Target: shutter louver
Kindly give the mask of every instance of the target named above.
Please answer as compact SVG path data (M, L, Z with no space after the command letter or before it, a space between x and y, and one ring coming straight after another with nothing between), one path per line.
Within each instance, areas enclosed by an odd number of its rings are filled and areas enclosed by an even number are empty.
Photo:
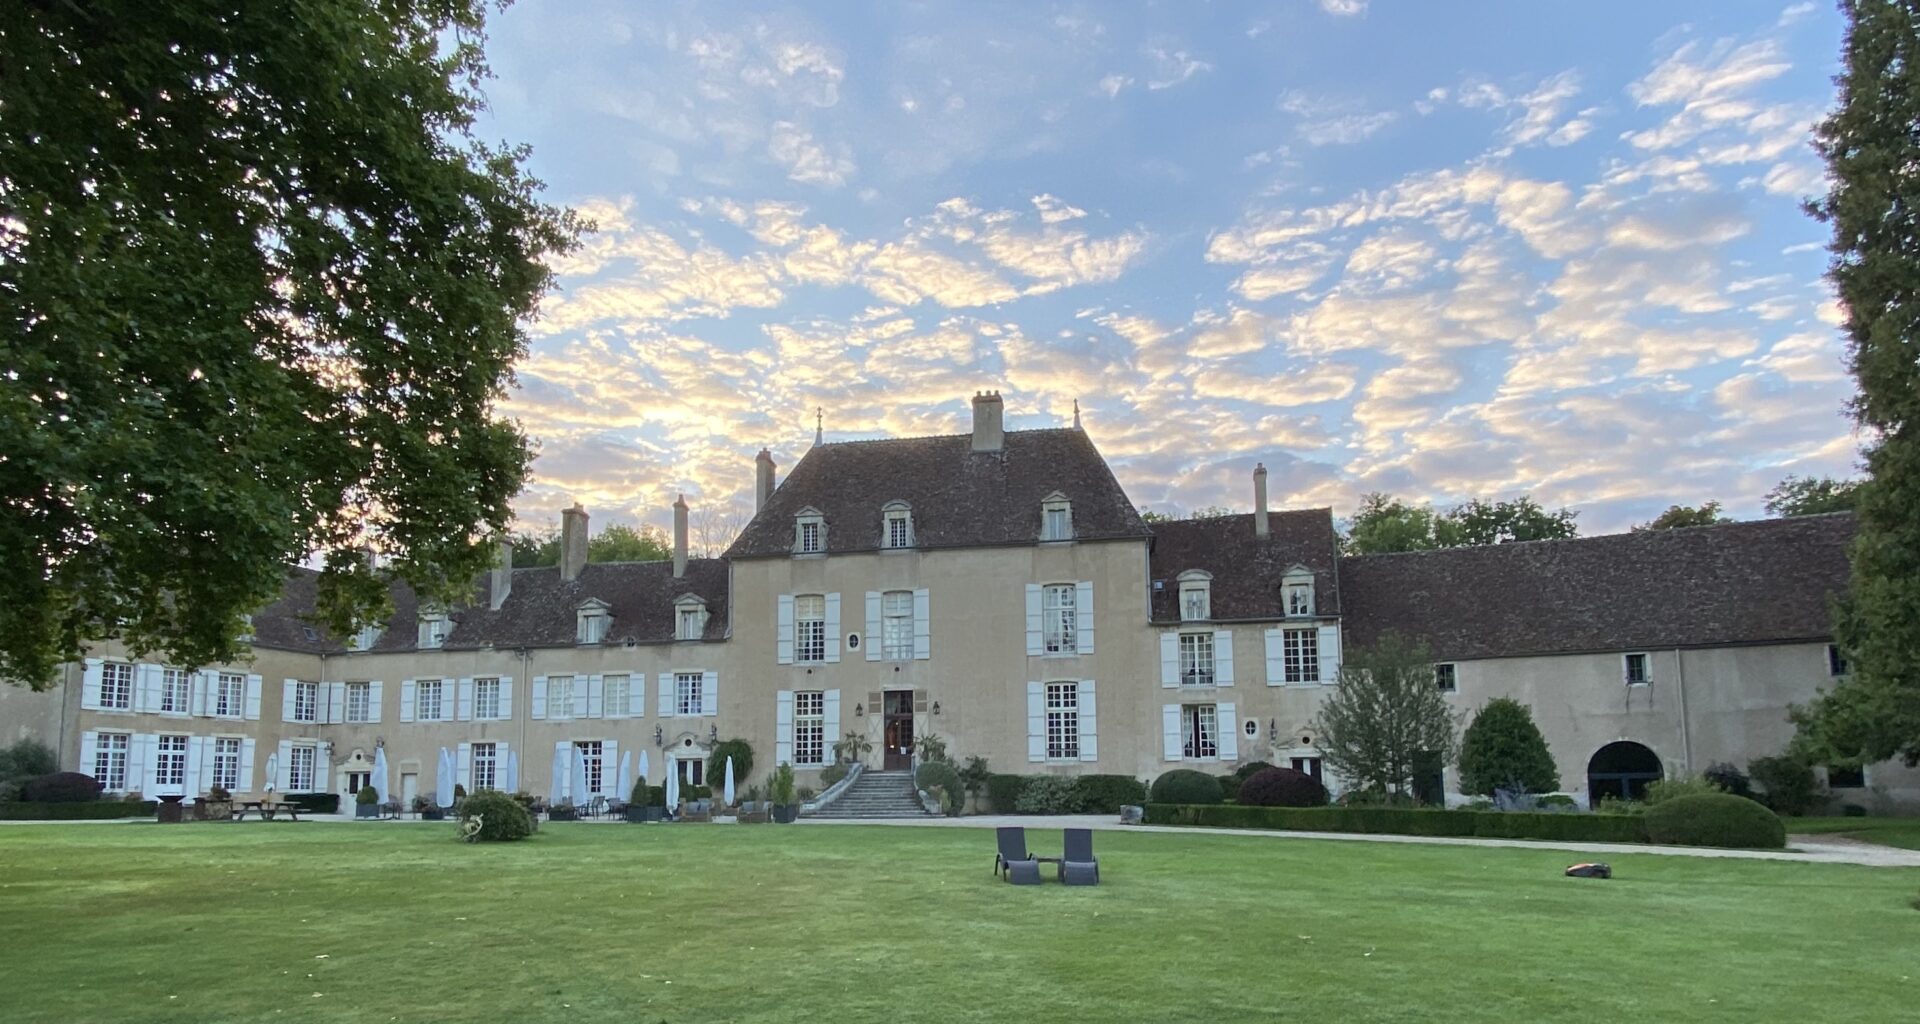
M367 711L367 722L371 724L378 724L381 720L384 690L383 681L375 680L368 683L369 696Z
M619 760L618 753L618 741L609 739L603 745L601 783L602 787L602 794L610 799L625 799L631 795L618 792L620 781L618 777Z
M882 653L882 594L876 591L866 591L865 596L865 635L863 641L866 646L866 661L880 661Z
M841 693L839 689L825 690L823 722L823 756L828 764L834 760L833 745L841 740L840 729L840 715Z
M793 731L794 693L790 690L779 690L776 694L776 765L791 765L793 761L794 746Z
M1323 684L1330 685L1336 683L1342 659L1340 632L1338 625L1323 625L1318 628L1317 643L1317 653L1319 665L1319 681Z
M513 719L513 678L509 676L501 676L499 680L499 693L498 720L507 721Z
M676 690L674 674L670 672L658 674L658 685L657 706L659 718L671 718L676 717Z
M79 749L79 760L75 770L80 773L98 779L98 766L97 762L98 748L98 734L92 730L81 733Z
M400 722L405 723L414 722L416 718L416 709L417 687L416 681L412 679L403 679L401 683L400 706Z
M571 714L574 719L578 720L587 718L590 710L590 696L592 685L592 680L597 677L577 675L573 677Z
M1237 717L1236 705L1232 703L1222 703L1217 705L1216 716L1216 727L1219 733L1217 741L1219 756L1222 761L1237 761L1239 756L1237 748L1240 731L1240 723Z
M776 630L777 662L783 665L792 664L794 659L794 608L793 595L783 594L778 597Z
M1217 686L1229 687L1234 685L1234 666L1233 635L1230 630L1216 630L1214 634L1215 677Z
M283 681L282 722L290 723L295 721L295 711L297 688L297 680L286 677Z
M1160 679L1162 688L1176 688L1179 682L1178 633L1164 632L1160 636Z
M325 721L331 723L342 723L346 721L345 710L346 685L343 681L327 684L327 709Z
M253 784L256 740L252 738L242 738L239 771L235 792L255 792Z
M466 677L458 679L457 690L457 704L456 717L458 721L471 721L474 715L475 693L475 682L473 678Z
M1094 590L1092 581L1081 581L1076 584L1076 607L1075 612L1077 653L1083 655L1095 653L1095 623Z
M702 706L701 715L709 717L717 715L718 672L708 671L702 674Z
M86 658L83 675L82 708L86 710L98 710L101 706L101 691L103 679L103 659L95 658Z
M838 663L840 659L841 641L841 601L839 592L825 594L825 663Z
M253 721L260 720L262 698L263 680L261 676L256 674L249 674L246 681L245 714L246 720Z
M930 660L930 592L926 587L913 590L914 625L913 656L915 660Z
M1078 731L1079 759L1084 762L1092 762L1098 760L1097 741L1097 709L1095 680L1087 679L1078 682Z
M548 685L546 676L537 676L533 678L532 684L529 713L529 718L535 720L544 720L546 715L546 708L548 696Z
M627 714L631 717L644 717L646 701L646 673L633 672L629 677L629 692Z
M1026 584L1026 653L1030 656L1038 656L1043 654L1042 637L1042 587L1038 584Z
M331 742L324 741L316 745L315 760L315 771L312 787L313 791L324 793L333 791L334 785L331 776L331 756L332 746Z
M1177 762L1183 759L1183 745L1181 731L1181 704L1168 704L1163 706L1163 760Z
M606 712L604 696L604 674L595 673L586 678L586 701L583 714L575 717L604 718Z
M469 793L473 792L472 769L472 742L460 742L458 746L456 760L456 782Z
M1270 686L1283 685L1285 681L1284 670L1284 652L1282 631L1278 629L1268 629L1264 631L1266 684Z

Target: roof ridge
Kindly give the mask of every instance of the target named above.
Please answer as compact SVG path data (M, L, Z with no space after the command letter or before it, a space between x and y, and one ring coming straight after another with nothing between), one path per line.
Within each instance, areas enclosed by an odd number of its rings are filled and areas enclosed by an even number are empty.
M827 441L823 441L813 447L833 447L864 444L878 444L898 442L971 438L972 432L963 432L921 435L892 436L868 438L856 438ZM1056 432L1075 433L1082 432L1070 427L1038 427L1034 428L1010 429L1002 431L1005 436Z

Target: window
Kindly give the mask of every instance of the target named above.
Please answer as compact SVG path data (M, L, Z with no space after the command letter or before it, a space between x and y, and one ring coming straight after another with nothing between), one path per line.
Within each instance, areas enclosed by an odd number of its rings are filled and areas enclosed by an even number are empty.
M578 618L577 639L580 644L598 644L605 641L611 618L601 606L581 610Z
M96 738L95 759L92 774L106 792L127 792L127 762L131 736L121 733L101 733Z
M1283 589L1286 615L1290 617L1302 617L1311 616L1315 613L1314 590L1311 578L1290 578L1283 584Z
M445 705L444 681L435 679L417 681L415 692L415 721L439 721L444 720L443 712Z
M547 718L552 719L567 719L573 716L573 693L574 679L571 675L549 676L547 694Z
M243 717L244 710L246 679L242 675L230 673L222 673L218 676L215 703L214 716L237 719Z
M315 776L317 749L314 745L295 745L290 748L288 771L288 792L313 792L316 782Z
M680 716L697 716L703 713L703 673L694 672L690 673L675 673L675 700L676 714Z
M704 603L697 598L689 596L677 602L676 626L675 639L680 640L696 640L702 638L707 620L707 613Z
M826 644L825 625L825 599L823 595L801 595L794 598L794 643L795 661L805 663L816 663L824 660Z
M226 789L230 794L240 788L239 776L242 741L238 738L222 737L214 740L213 770L210 785Z
M161 686L159 712L171 714L187 714L189 709L190 675L184 670L173 668L163 668Z
M293 721L310 723L318 721L319 694L319 683L309 681L301 681L294 683Z
M1315 756L1291 758L1291 766L1294 770L1310 776L1316 781L1324 784L1322 758Z
M889 661L908 660L913 658L914 632L913 596L911 591L888 591L883 594L883 607L882 658Z
M1073 681L1048 683L1046 687L1046 722L1047 756L1051 759L1074 759L1079 757L1078 732L1078 684Z
M604 780L602 746L601 741L579 741L575 744L581 753L584 764L584 774L587 793L573 794L573 799L577 802L582 802L603 791Z
M1643 653L1624 654L1624 677L1627 685L1648 685L1651 681L1649 674L1648 656Z
M370 721L371 699L371 684L367 682L347 682L345 688L345 720L349 723L365 723Z
M1062 497L1056 496L1043 501L1041 541L1066 541L1072 539L1073 533L1070 503Z
M1215 669L1214 636L1210 633L1180 633L1178 641L1180 674L1179 678L1182 685L1211 686L1215 684Z
M429 612L421 616L418 627L418 646L422 648L438 648L443 646L450 629L450 624L446 614L438 612Z
M824 732L824 691L797 691L794 695L793 739L795 764L805 766L826 764L826 748Z
M255 639L252 614L243 614L242 630L236 639L243 643L252 643Z
M631 685L630 676L626 674L608 674L603 677L603 709L606 717L624 717L629 714L631 693Z
M883 513L883 528L882 547L889 549L901 549L913 547L913 536L910 510L903 503L895 503L889 505Z
M825 526L823 516L812 509L806 509L796 516L794 550L796 554L806 555L821 554L825 553Z
M1457 685L1456 666L1452 663L1439 663L1434 666L1434 670L1437 688L1442 693L1457 693Z
M675 760L676 770L680 773L682 785L704 785L704 759L687 758Z
M380 626L371 624L361 628L354 638L354 650L365 651L372 649L377 643L384 632Z
M1044 650L1049 653L1070 653L1077 650L1076 587L1072 584L1055 584L1044 587L1042 605Z
M474 715L477 720L491 720L500 718L501 694L502 687L500 679L495 677L484 677L475 679L475 700Z
M128 663L108 662L102 665L100 693L100 707L105 709L131 710L134 684L134 666Z
M1213 704L1200 705L1184 705L1182 709L1183 755L1188 758L1217 758L1218 752L1216 708Z
M1182 621L1203 621L1210 618L1210 582L1206 580L1183 581L1180 585L1180 613Z
M1283 666L1284 682L1288 684L1302 684L1319 682L1319 663L1316 631L1312 629L1290 629L1283 631Z
M173 787L184 787L188 741L188 737L183 735L162 735L157 737L154 779L156 786Z
M1863 788L1867 785L1863 766L1828 766L1828 786L1835 789L1854 789Z
M1830 675L1836 677L1846 676L1849 672L1848 662L1837 645L1830 643L1827 647L1827 661Z
M471 748L471 767L470 778L473 790L492 789L497 788L497 761L496 744L490 742L473 744Z

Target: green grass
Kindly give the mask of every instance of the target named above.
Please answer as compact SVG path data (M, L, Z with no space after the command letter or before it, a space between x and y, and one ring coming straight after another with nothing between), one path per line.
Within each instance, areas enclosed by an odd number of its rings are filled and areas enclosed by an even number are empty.
M1920 818L1866 817L1804 817L1784 819L1790 834L1836 835L1868 842L1920 851Z
M1104 831L1095 837L1106 883L1096 889L1017 888L993 881L991 831L873 827L548 826L531 842L469 847L453 840L454 826L302 823L240 826L58 825L0 828L0 945L8 959L0 1016L11 1023L89 1021L572 1021L1275 1021L1892 1021L1920 1004L1920 871L1649 855L1614 856L1614 881L1564 879L1566 852ZM1032 833L1036 850L1058 849L1058 832Z

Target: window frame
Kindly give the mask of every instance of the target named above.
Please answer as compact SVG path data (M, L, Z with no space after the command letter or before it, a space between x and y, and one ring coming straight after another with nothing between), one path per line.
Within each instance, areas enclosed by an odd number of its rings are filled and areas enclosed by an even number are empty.
M503 693L502 679L497 676L475 677L474 720L501 720L500 707L500 699Z
M829 749L825 734L825 690L820 690L794 691L793 720L793 762L796 767L821 767L826 765Z
M124 793L128 791L128 773L132 734L120 732L98 732L95 738L95 762L92 768L95 779L100 782L104 791Z
M826 554L828 541L824 515L817 510L809 507L795 514L792 553L797 557L818 557Z
M601 740L576 740L573 745L581 754L587 794L572 794L573 800L577 806L603 792L605 779L605 746Z
M243 749L243 741L240 737L221 736L213 738L212 772L209 781L209 789L216 786L226 789L231 793L239 790L240 763Z
M704 600L692 595L688 595L677 600L675 604L675 640L702 640L708 617L708 611Z
M1320 653L1318 647L1318 630L1314 627L1291 627L1281 629L1282 649L1282 680L1284 685L1314 685L1320 682Z
M546 717L550 720L569 720L573 718L574 702L573 697L577 676L572 674L547 676L547 698Z
M187 670L165 666L161 667L161 677L158 713L177 715L186 715L190 713L192 674Z
M1850 675L1850 665L1838 644L1830 643L1826 645L1826 652L1829 676L1833 678L1842 678Z
M909 661L913 659L915 623L913 594L911 590L896 589L881 592L881 661Z
M243 674L222 672L217 674L215 684L216 688L213 717L238 720L244 718L245 711L247 679ZM228 700L230 686L232 700Z
M1181 716L1183 759L1192 760L1219 760L1219 717L1217 704L1211 703L1181 704Z
M420 615L418 626L417 647L424 649L441 649L451 631L450 619L445 612L428 612Z
M1062 496L1057 494L1041 501L1041 525L1039 541L1043 543L1058 543L1069 542L1075 539L1071 502Z
M1080 757L1079 732L1079 685L1077 681L1049 681L1044 686L1045 736L1048 761L1077 761Z
M704 673L699 671L675 671L673 675L675 689L673 706L676 712L676 717L696 717L704 714Z
M1215 649L1215 635L1210 631L1196 631L1188 630L1179 632L1177 642L1178 668L1178 678L1180 686L1201 687L1211 687L1217 684L1217 653Z
M1180 582L1178 590L1180 619L1184 622L1203 622L1211 620L1210 595L1210 580L1189 580Z
M880 544L881 550L905 550L915 547L915 541L911 508L906 503L896 501L883 506Z
M131 662L103 661L101 668L101 678L99 696L99 707L103 710L133 711L136 674L135 667ZM111 688L113 699L109 697Z
M1437 691L1446 694L1458 693L1458 678L1457 663L1449 662L1438 662L1433 665Z
M189 746L189 736L182 734L162 734L156 737L154 745L154 783L156 787L184 787Z
M318 681L298 680L294 683L293 722L305 724L318 724L319 720L320 699L319 697L320 685Z
M598 645L606 643L611 623L611 615L606 608L597 605L578 610L577 617L576 642L582 645Z
M289 746L287 793L312 792L317 784L318 752L317 744L307 743L294 743ZM298 773L304 768L306 785L301 785Z
M347 724L365 724L371 721L372 700L371 695L372 687L370 681L349 681L344 684L343 717Z
M632 683L632 674L623 672L602 674L602 683L603 713L605 717L627 717L631 705ZM618 691L614 688L618 681Z
M484 789L498 789L498 745L496 741L473 742L470 747L470 767L469 771L470 791L478 791Z
M1623 680L1625 685L1633 687L1646 687L1652 684L1651 664L1649 654L1642 652L1627 652L1622 655ZM1634 671L1636 664L1639 668L1639 675L1636 679Z
M1076 583L1050 583L1042 585L1042 652L1049 655L1074 654L1078 649L1078 616L1077 599L1078 587Z
M827 644L826 629L826 595L822 593L795 595L793 599L793 634L792 638L794 663L812 665L825 663ZM817 618L813 613L813 602L817 602ZM803 615L803 603L808 607Z
M448 720L442 714L446 706L446 680L441 678L415 680L414 694L414 718L416 722L436 722ZM433 714L429 715L425 713L429 689L431 687Z

